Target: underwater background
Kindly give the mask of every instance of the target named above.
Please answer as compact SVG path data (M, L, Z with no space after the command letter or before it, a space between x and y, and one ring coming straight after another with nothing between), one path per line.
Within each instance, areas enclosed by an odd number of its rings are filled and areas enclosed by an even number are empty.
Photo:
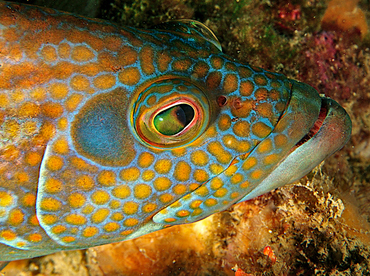
M249 63L309 84L344 107L351 117L353 126L351 139L346 146L297 183L285 186L255 199L238 204L227 210L196 223L173 227L132 240L79 251L62 252L30 260L12 262L5 270L6 275L80 275L252 275L370 275L370 58L370 0L298 0L294 1L244 0L229 1L217 0L144 0L140 1L104 0L65 0L61 1L31 0L19 2L54 8L90 17L103 18L121 25L143 28L149 28L166 21L185 18L195 19L207 25L219 39L224 53L244 63Z

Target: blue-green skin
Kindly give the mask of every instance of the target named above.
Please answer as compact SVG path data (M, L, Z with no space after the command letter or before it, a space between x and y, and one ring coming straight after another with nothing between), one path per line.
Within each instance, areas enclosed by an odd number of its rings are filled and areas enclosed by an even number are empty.
M42 234L42 242L35 244L26 242L27 231L20 231L21 227L12 227L5 222L0 225L0 231L8 229L19 231L17 240L10 241L0 238L0 261L30 258L58 251L84 248L137 237L173 225L193 222L225 209L238 202L252 198L299 179L328 156L340 148L348 141L351 131L351 122L347 114L335 101L322 97L310 86L287 78L280 74L273 73L241 63L223 54L217 41L194 23L184 22L169 23L152 30L142 30L131 28L124 28L131 38L122 35L119 28L107 22L98 22L102 26L113 26L113 33L105 33L101 30L90 30L89 24L97 21L70 16L86 22L86 31L103 38L114 34L122 39L124 45L131 47L139 53L143 46L150 46L156 55L163 50L172 55L172 60L166 71L160 71L154 63L154 73L149 75L142 71L138 61L134 64L140 71L141 78L135 86L126 85L118 82L109 90L98 91L85 100L74 112L65 113L73 125L65 131L58 131L47 145L40 168L40 175L34 189L37 194L36 212L38 219L48 214L56 214L60 219L59 224L76 230L74 242L66 243L62 239L72 233L52 234L52 226L46 224L40 219L40 226L29 226L26 221L33 213L29 209L23 226ZM140 210L130 217L139 219L140 223L132 228L123 226L119 230L107 233L100 224L93 223L89 217L83 226L73 227L63 220L70 212L78 212L67 205L68 189L56 196L45 191L45 182L50 176L59 177L58 172L49 171L46 164L52 153L52 143L62 136L67 138L71 149L70 155L80 157L100 170L108 169L119 175L123 168L138 167L138 155L143 152L153 153L156 159L167 158L178 164L181 160L190 165L192 171L201 168L209 174L209 180L199 184L199 188L193 191L189 189L182 195L173 194L173 201L163 205L158 198L165 192L153 189L152 195L146 200L155 203L158 207L148 214ZM145 139L140 131L141 114L147 109L154 108L148 103L150 94L156 96L156 110L161 109L161 100L169 97L175 93L185 98L191 95L203 105L204 114L198 118L197 131L179 142L171 137L163 137L159 143L152 143L151 138ZM268 133L250 131L248 136L238 137L233 129L236 123L243 121L253 124L260 121L272 131ZM209 158L208 164L219 164L223 170L216 175L208 166L195 166L190 154L196 150L206 151ZM323 105L326 110L320 130L298 147L294 147L315 124ZM55 212L41 209L41 201L47 197L55 198L63 203L64 208ZM215 142L220 142L231 157L230 162L223 162L219 153L210 153L207 146ZM246 141L252 146L244 151L237 150L234 145L222 144L224 135L231 135L239 141ZM238 104L247 100L254 100L255 107L246 117L236 117ZM180 183L188 187L195 182L192 175L185 181L180 181L174 176L176 169L174 164L166 176L172 181L171 188ZM85 226L96 226L106 237L85 238L81 234ZM260 87L277 91L277 97L258 100L255 95ZM240 82L249 80L255 84L254 89L250 96L242 96L239 89ZM231 74L237 78L238 88L231 92L225 93L226 76ZM194 68L198 61L202 61L210 67L205 76L198 77L194 75ZM175 83L187 88L183 91L171 90L161 94L154 89ZM260 103L271 103L273 113L268 117L259 113L257 108ZM174 61L182 59L190 60L192 65L185 70L175 70ZM207 81L214 72L220 72L222 77L219 84L211 89ZM228 129L220 129L220 118L227 115L233 119ZM36 7L45 18L36 18L35 21L64 15L58 11L54 16ZM288 138L283 146L277 147L274 141L280 134ZM216 56L224 62L220 69L215 69L211 61ZM255 76L264 76L268 82L259 87L255 82ZM230 184L230 179L237 174L242 174L242 183ZM17 189L1 182L0 189L16 193ZM257 159L257 164L248 170L242 167L253 158ZM266 164L265 159L271 153L279 157L276 161ZM17 16L26 16L35 7L26 7ZM145 43L140 46L130 44L132 36ZM131 200L143 205L143 200L139 200L132 195L121 201ZM61 28L74 28L72 21L61 23ZM135 152L128 165L124 160L131 150ZM124 237L118 234L127 229L135 231ZM215 179L224 183L220 188L212 186ZM196 193L200 187L209 191L207 195ZM196 200L203 201L196 209L190 205ZM183 154L175 154L173 149L186 148ZM144 181L140 179L128 184L132 187ZM272 143L272 150L264 150L268 141ZM104 188L112 197L113 186ZM198 57L189 55L189 51L199 51ZM210 206L206 204L206 200L213 200L217 203ZM221 201L218 192L226 188ZM248 76L242 73L243 68L252 73ZM25 241L26 245L18 246L18 241ZM261 172L258 177L251 176L257 171ZM70 191L75 188L70 184L66 183ZM86 192L86 198L90 198L92 192ZM96 178L99 172L90 172ZM178 216L179 211L189 215ZM7 63L6 59L0 58L0 62ZM8 206L7 212L15 206ZM83 30L81 25L75 28ZM174 144L165 144L175 140ZM248 181L248 185L240 186ZM118 179L121 184L126 182ZM149 169L154 167L154 161Z

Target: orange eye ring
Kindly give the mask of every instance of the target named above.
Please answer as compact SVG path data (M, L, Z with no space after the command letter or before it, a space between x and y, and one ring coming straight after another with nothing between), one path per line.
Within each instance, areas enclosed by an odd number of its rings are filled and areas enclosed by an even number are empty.
M139 95L139 99L134 103L134 107L132 113L132 121L137 138L143 143L150 146L158 148L176 148L191 143L204 132L209 122L209 102L202 90L193 83L180 79L170 79L168 80L161 80L153 83Z

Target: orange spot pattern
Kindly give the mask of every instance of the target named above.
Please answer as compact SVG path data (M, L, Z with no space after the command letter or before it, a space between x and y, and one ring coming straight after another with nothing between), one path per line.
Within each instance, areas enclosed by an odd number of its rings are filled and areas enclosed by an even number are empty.
M152 221L154 230L169 225L194 221L226 208L243 197L253 182L257 185L280 159L274 150L284 151L291 143L286 131L290 128L289 122L282 123L275 129L278 119L282 116L290 95L291 86L285 77L233 61L224 55L200 32L185 23L179 31L139 30L118 27L107 22L16 4L0 3L0 67L0 118L2 139L0 145L0 253L4 244L16 251L15 259L29 254L35 256L65 248L84 247L126 239L139 228L145 234L147 221ZM186 124L174 139L166 134L152 121L163 109L179 106L185 110ZM165 148L141 140L142 134L135 128L137 117L149 120ZM169 139L189 141L171 147Z

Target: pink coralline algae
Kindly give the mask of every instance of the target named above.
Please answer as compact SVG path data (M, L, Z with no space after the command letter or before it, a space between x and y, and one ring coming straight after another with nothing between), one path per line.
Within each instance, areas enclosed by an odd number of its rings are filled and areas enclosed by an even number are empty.
M328 32L322 32L308 37L304 49L304 55L305 59L301 70L299 78L303 81L309 82L309 83L327 96L332 97L340 101L347 100L351 97L351 94L355 88L360 83L361 73L362 73L358 66L353 62L357 47L340 37L336 33Z

